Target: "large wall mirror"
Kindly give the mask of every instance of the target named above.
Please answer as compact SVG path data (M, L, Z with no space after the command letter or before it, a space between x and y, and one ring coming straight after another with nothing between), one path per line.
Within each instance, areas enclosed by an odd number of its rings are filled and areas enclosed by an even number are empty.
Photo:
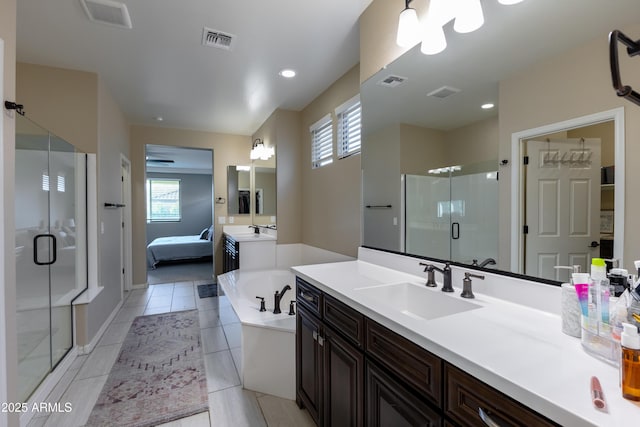
M266 225L272 225L276 223L277 206L276 157L272 157L266 160L259 159L248 162L244 165L227 165L227 184L228 216L250 215L253 224Z
M444 52L431 56L422 54L418 44L362 84L361 97L363 108L363 245L467 264L491 260L486 266L542 279L565 281L567 275L553 266L580 264L587 269L592 256L621 257L622 245L617 242L617 230L624 230L622 206L624 176L622 172L623 115L596 115L590 120L552 126L567 119L563 116L549 121L537 131L521 128L523 141L515 140L511 160L527 156L541 168L516 167L504 161L505 149L500 150L500 129L509 128L499 103L501 82L619 27L638 23L639 11L637 1L593 2L570 0L560 2L537 0L506 7L496 2L483 2L485 26L472 34L455 34L450 23L445 26L448 46ZM544 242L532 235L554 234L560 216L557 212L580 209L580 215L564 219L575 227L571 231L582 236L580 251L574 248L547 250ZM499 180L510 180L517 201L511 213L515 219L498 223L501 195ZM500 232L510 234L511 249L499 250ZM566 182L545 186L560 175ZM603 76L603 85L611 86L608 74ZM523 225L529 225L528 235L522 238ZM582 205L560 206L571 202L579 199Z

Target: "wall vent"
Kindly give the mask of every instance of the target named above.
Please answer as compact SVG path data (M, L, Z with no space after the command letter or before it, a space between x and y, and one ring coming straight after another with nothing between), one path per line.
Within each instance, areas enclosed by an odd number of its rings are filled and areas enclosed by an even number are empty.
M376 84L382 86L387 87L396 87L400 85L405 82L408 78L395 75L390 75L381 80Z
M89 19L93 21L130 29L132 28L132 24L128 10L125 4L119 2L108 0L80 0L82 6Z
M219 48L227 50L232 50L233 46L236 36L231 34L216 30L205 27L203 33L202 43L204 46L213 47Z
M427 96L439 98L441 99L446 98L457 93L461 92L461 90L457 88L449 86L444 86L442 87L437 89L433 91L428 93Z

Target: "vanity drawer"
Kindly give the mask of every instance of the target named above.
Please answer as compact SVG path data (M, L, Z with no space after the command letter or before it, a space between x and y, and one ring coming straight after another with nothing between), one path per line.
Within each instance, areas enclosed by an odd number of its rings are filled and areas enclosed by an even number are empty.
M482 408L500 427L515 426L558 426L556 424L505 395L448 363L445 363L445 403L444 407L445 415L461 426L485 426L479 415L479 408Z
M349 339L361 349L364 343L364 316L352 308L327 294L323 294L323 318L325 323L329 325Z
M298 305L302 305L321 319L322 295L321 291L298 277L296 277L296 297Z
M383 326L367 318L365 324L365 346L367 354L374 358L413 387L421 394L427 397L439 407L442 400L442 360L438 357Z

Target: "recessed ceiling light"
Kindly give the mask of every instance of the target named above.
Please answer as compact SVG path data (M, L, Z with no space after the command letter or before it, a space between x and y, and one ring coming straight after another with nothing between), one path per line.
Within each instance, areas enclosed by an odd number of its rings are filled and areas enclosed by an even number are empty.
M162 116L157 116L153 118L155 119L153 120L160 122L162 122L164 120Z
M490 109L494 108L494 104L492 103L488 103L481 105L481 108L484 109Z
M294 70L290 69L283 69L279 74L283 77L288 78L292 78L296 76L296 72Z

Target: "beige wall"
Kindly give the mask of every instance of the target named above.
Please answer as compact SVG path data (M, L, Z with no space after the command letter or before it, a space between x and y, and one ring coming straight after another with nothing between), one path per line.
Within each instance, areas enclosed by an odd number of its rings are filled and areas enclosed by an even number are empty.
M400 203L400 166L401 162L400 141L400 125L393 124L363 138L362 145L361 162L368 167L362 169L362 211L363 245L367 246L400 250L400 228L397 219L401 216ZM392 205L389 209L368 208L365 206L385 206Z
M640 217L634 214L640 207L640 199L634 197L633 184L640 181L640 169L633 166L640 157L640 146L635 143L640 137L640 107L616 96L612 88L608 57L607 34L603 33L598 39L549 60L501 82L499 87L500 123L500 158L511 158L511 133L621 107L625 108L625 155L626 159L625 178L626 183L625 206L625 240L624 249L625 267L634 270L632 262L640 253L640 234L634 231L640 226ZM508 223L511 213L510 180L500 180L500 223ZM500 255L509 254L510 246L508 226L500 229ZM640 25L621 29L628 34L640 34ZM632 70L623 68L623 75L629 75Z
M361 214L360 210L361 178L360 155L355 155L339 160L335 157L336 149L335 144L336 138L334 125L334 161L329 165L315 169L311 169L310 138L309 127L328 113L333 114L335 123L334 109L359 93L359 66L355 66L333 84L302 111L301 131L302 153L301 163L302 167L302 215L303 219L302 242L309 245L351 256L356 256L360 240Z
M440 167L449 165L447 157L447 147L444 140L445 136L445 132L406 124L400 124L400 174L407 174L424 175L429 168Z
M103 82L99 79L97 87L98 96L97 100L98 148L97 153L98 183L98 224L102 224L104 228L104 233L99 235L98 242L98 252L99 284L105 289L87 307L86 343L90 342L96 335L100 328L120 301L122 288L121 279L121 262L122 258L121 235L121 225L123 210L119 209L103 209L105 202L117 203L122 202L121 157L129 158L129 124L111 96Z
M498 116L491 118L462 127L445 133L448 159L447 165L464 164L469 164L486 161L497 160L498 147L499 143L499 135Z
M86 153L97 153L98 139L98 75L94 73L64 69L24 63L17 63L17 88L18 102L24 104L27 116L42 126Z
M252 136L252 140L259 138L263 139L267 147L275 146L276 150L277 220L279 244L300 243L302 239L303 218L302 213L302 166L300 137L301 112L277 109ZM263 223L269 222L268 217L258 217L257 221Z
M132 208L133 258L133 284L146 284L146 235L145 184L145 145L150 144L209 149L213 150L213 176L214 198L219 197L227 198L227 178L226 169L227 165L246 164L249 159L249 154L251 147L251 140L250 136L242 136L190 130L132 125L130 134L131 146L130 158L132 173ZM222 227L217 221L220 216L228 217L226 204L214 204L215 248L216 258L215 262L216 274L222 273L222 249L221 245ZM235 225L250 224L250 216L235 216Z
M0 317L0 402L18 402L17 361L17 349L15 309L16 297L14 211L14 189L15 129L15 113L6 113L2 105L0 148L0 220L0 239L4 243L0 253L0 306L2 310ZM15 100L16 24L16 0L0 0L0 37L4 42L2 78L2 100ZM0 425L19 426L19 413L8 414L0 412Z

